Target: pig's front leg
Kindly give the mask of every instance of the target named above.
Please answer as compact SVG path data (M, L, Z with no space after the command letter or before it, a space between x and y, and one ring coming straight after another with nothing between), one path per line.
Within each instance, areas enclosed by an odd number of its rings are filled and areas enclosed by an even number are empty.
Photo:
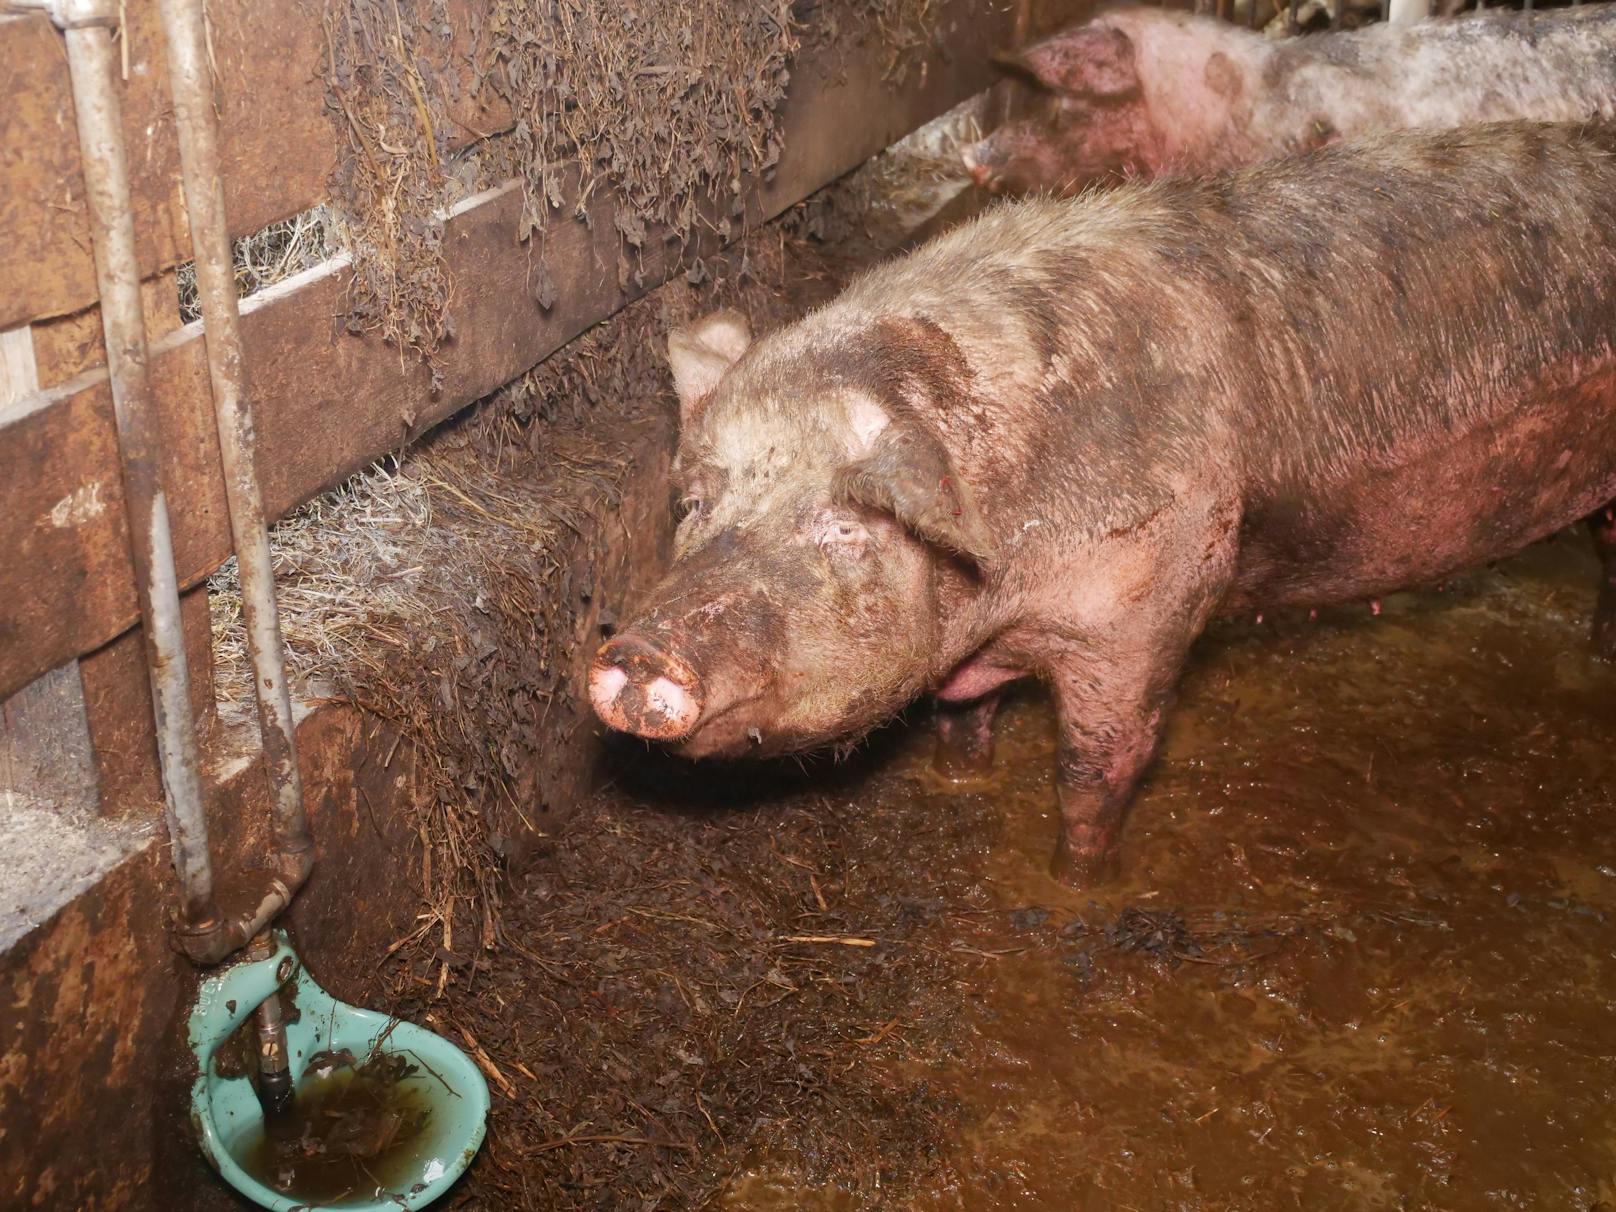
M1594 614L1592 636L1595 656L1616 662L1616 501L1609 506L1589 518L1588 522L1601 563L1601 583Z
M1101 882L1116 872L1119 836L1137 784L1158 747L1171 697L1191 646L1214 612L1231 579L1235 563L1239 510L1233 503L1212 498L1195 509L1185 506L1135 533L1132 552L1120 544L1111 550L1113 567L1129 571L1112 576L1112 595L1088 598L1089 615L1076 614L1064 631L1065 642L1055 641L1046 669L1056 697L1058 728L1057 788L1062 826L1052 870L1056 877L1077 887ZM1090 592L1109 578L1098 572L1086 580Z
M943 701L937 703L936 726L937 744L934 759L934 769L948 779L964 779L982 775L991 770L993 759L993 727L1000 701L1000 693L995 691L972 703L962 706Z
M1059 718L1057 790L1061 824L1051 873L1062 882L1080 887L1101 883L1116 875L1120 835L1137 784L1157 750L1182 653L1182 648L1158 661L1080 660L1077 667L1058 671L1054 686Z

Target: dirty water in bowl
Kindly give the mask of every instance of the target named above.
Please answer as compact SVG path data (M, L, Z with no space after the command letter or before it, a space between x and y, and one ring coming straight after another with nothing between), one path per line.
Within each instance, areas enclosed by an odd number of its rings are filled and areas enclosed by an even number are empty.
M956 1119L931 1166L882 1198L830 1182L806 1188L793 1158L753 1157L723 1192L725 1208L1120 1209L1616 1208L1616 671L1588 654L1594 563L1581 534L1568 534L1446 588L1326 612L1220 625L1201 644L1183 684L1165 745L1126 827L1121 880L1100 890L1071 892L1045 874L1055 830L1053 712L1040 694L1020 695L1000 717L994 771L972 786L942 783L919 737L906 743L870 793L923 798L940 815L965 805L985 814L984 840L937 878L965 880L972 910L940 917L927 939L960 961L942 996L960 999L955 1028L889 1063L953 1103Z
M268 1187L295 1200L328 1207L374 1203L380 1193L406 1189L419 1175L418 1141L431 1116L431 1101L424 1088L425 1075L401 1054L381 1051L360 1062L346 1050L318 1054L310 1059L292 1106L246 1136L234 1153L247 1173Z

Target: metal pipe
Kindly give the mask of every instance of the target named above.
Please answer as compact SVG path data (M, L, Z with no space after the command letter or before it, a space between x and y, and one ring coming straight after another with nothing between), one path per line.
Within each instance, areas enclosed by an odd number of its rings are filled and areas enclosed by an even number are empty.
M201 0L163 0L160 6L179 144L182 181L189 219L227 502L242 591L244 619L253 666L263 756L270 793L273 853L269 886L255 909L202 930L184 931L179 942L198 963L217 963L259 933L287 907L312 870L314 853L304 807L289 686L286 677L265 508L256 471L254 421L247 390L237 294L223 192L219 140Z
M290 904L296 892L308 878L313 866L313 850L308 850L275 856L277 870L270 878L268 887L254 908L228 918L217 916L209 922L196 926L180 925L175 931L175 939L182 951L196 964L207 965L218 963L238 950L280 915Z
M284 1115L291 1109L295 1098L280 990L279 985L257 1008L255 1014L258 1043L259 1092L266 1119L274 1119ZM276 953L277 945L269 930L264 930L253 938L249 958L260 962L270 958Z
M148 372L148 356L117 82L118 56L111 39L118 12L117 0L56 0L47 8L52 21L64 31L90 222L109 375L117 426L123 488L138 601L142 620L172 855L181 890L181 924L186 928L205 928L217 923L195 724L192 714L169 517L161 474L163 441Z
M180 948L197 963L216 963L244 945L285 909L312 869L313 851L304 812L276 611L265 517L254 468L252 417L244 399L237 303L218 170L218 141L206 71L205 34L198 5L164 4L187 203L191 221L228 502L237 547L271 791L275 850L268 887L253 910L225 918L216 905L168 512L161 476L162 438L153 402L112 38L119 0L11 0L9 7L40 7L64 31L89 209L137 592L143 623L173 860L181 887L181 909L175 932Z
M312 849L304 808L289 687L287 683L265 509L256 469L253 412L246 388L238 300L226 212L202 0L161 0L160 9L167 47L169 77L179 144L181 171L203 318L203 327L231 528L238 564L248 645L253 665L264 761L271 794L275 848L281 857L290 859Z

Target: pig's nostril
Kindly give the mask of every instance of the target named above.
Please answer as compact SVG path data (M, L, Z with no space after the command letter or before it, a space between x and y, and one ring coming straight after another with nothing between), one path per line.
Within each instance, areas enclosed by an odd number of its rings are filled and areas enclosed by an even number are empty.
M628 680L628 674L620 667L613 666L599 670L591 680L591 693L596 703L615 701Z
M588 679L591 702L600 719L614 729L650 739L677 740L691 731L701 713L702 704L698 681L686 663L635 635L621 635L604 645L598 653Z
M682 732L694 723L697 707L695 700L683 687L666 676L657 678L646 688L646 699L652 711L659 712L670 721L683 724Z

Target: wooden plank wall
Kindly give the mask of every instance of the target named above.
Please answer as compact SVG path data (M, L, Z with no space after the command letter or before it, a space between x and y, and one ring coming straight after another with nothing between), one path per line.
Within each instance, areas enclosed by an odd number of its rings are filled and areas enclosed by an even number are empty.
M0 194L0 328L85 309L97 299L63 38L41 13L0 19ZM324 40L319 7L294 0L220 0L207 6L216 70L227 208L234 236L248 234L322 202L339 147L325 115ZM156 4L127 5L129 70L122 100L139 250L146 275L188 260L190 251ZM492 133L509 127L508 110L481 107L463 91L450 107L461 146L472 140L471 129ZM468 11L479 0L449 0L451 16L461 45Z
M592 203L592 222L556 222L545 253L558 296L549 312L537 306L531 284L534 250L514 241L521 192L514 182L461 202L449 220L444 254L459 287L450 312L456 339L443 350L444 388L433 398L424 367L374 338L346 334L341 323L350 267L340 256L245 301L243 327L260 443L259 465L269 513L279 516L527 369L675 269L652 256L641 287L620 291L610 197L602 192ZM109 642L136 622L110 399L104 369L95 368L23 400L0 417L0 699L57 665ZM884 49L877 46L837 46L799 55L782 116L784 155L770 179L753 186L746 203L753 222L771 217L993 80L986 53L1011 43L1027 12L981 0L943 0L934 11L936 46L900 89L883 80ZM318 16L297 0L216 0L210 7L221 74L232 225L244 233L320 201L334 155L335 137L323 114ZM0 291L0 325L81 308L94 298L63 58L54 30L30 16L0 21L0 59L20 103L0 112L0 278L20 289ZM181 585L197 585L230 554L200 326L192 323L153 343L153 362L168 434L167 480ZM144 255L153 273L187 255L156 35L140 25L151 6L131 5L133 70L126 102ZM1041 28L1083 6L1046 0L1033 23ZM499 114L467 115L466 127L497 128Z

